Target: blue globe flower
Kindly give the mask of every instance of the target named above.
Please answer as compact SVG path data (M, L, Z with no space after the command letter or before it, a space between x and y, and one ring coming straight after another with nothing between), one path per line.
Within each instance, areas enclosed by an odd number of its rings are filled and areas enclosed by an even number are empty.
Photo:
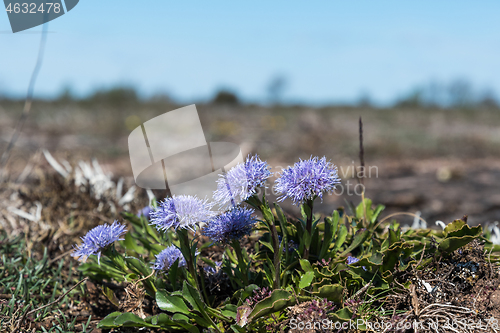
M347 259L347 264L350 265L359 261L361 259L355 258L357 257L348 256Z
M83 242L80 246L77 246L72 254L73 257L78 257L80 261L86 262L89 255L97 255L99 265L100 263L101 251L111 244L118 240L122 240L124 239L119 237L126 232L126 226L115 221L112 225L104 224L105 225L100 225L90 230L85 236L81 238Z
M220 243L227 244L233 240L237 240L250 233L253 227L256 222L256 218L253 216L254 210L240 207L236 207L231 210L221 214L208 221L202 232L203 235L207 236L215 242Z
M178 267L186 267L187 263L181 251L176 247L172 245L163 250L157 255L156 254L156 259L152 267L155 270L168 270L174 263L179 258Z
M171 227L175 229L179 228L188 229L195 231L199 222L205 222L214 216L215 214L211 209L214 205L206 200L202 200L194 196L180 195L178 196L174 195L173 197L167 198L153 211L149 215L151 223L150 224L155 226L158 230L167 230Z
M267 179L272 176L268 163L261 161L257 155L250 157L250 154L244 163L240 163L221 176L220 177L217 182L217 189L213 195L214 201L223 209L229 209L246 200L257 192L257 189L265 185Z
M323 198L323 192L331 193L341 181L338 175L337 167L330 162L324 157L320 159L317 156L308 160L301 160L292 167L283 170L275 183L275 190L282 195L277 199L280 201L290 198L295 205L299 205L316 197Z

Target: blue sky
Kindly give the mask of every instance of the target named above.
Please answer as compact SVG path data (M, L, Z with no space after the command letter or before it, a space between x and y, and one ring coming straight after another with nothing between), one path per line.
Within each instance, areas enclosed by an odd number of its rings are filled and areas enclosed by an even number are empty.
M448 82L456 78L467 78L478 88L489 87L500 94L500 2L496 1L367 1L263 1L177 1L83 0L69 13L49 23L45 60L35 88L37 96L54 96L67 84L79 94L87 94L96 88L124 84L134 84L145 96L164 91L181 101L209 98L220 87L230 87L247 100L259 101L266 97L266 87L273 76L283 75L289 80L283 97L288 101L302 101L316 103L354 100L365 92L379 102L389 102L417 85L433 80ZM24 96L36 57L41 27L15 34L11 34L6 12L0 14L0 91L11 95Z

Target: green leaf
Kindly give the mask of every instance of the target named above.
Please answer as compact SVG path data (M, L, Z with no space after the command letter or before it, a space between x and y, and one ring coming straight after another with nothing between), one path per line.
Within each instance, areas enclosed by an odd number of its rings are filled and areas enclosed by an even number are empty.
M358 230L354 236L354 237L351 244L345 251L340 254L340 256L344 256L346 255L356 248L366 240L372 235L371 231L363 228L363 229Z
M206 306L201 297L197 289L193 287L185 281L184 281L182 294L184 298L188 301L195 311L198 311L203 317L195 316L192 318L200 325L206 327L211 327L216 325L212 320L207 313L205 308Z
M389 244L391 245L399 241L400 239L400 234L399 230L397 231L390 229L388 231L389 236L388 234Z
M311 241L312 241L312 237L310 233L306 230L305 229L302 237L303 241L303 242L306 247L310 247Z
M236 333L246 333L247 331L243 328L240 326L236 324L232 324L234 325L231 325L231 329Z
M151 274L151 268L145 265L145 263L141 260L137 258L133 257L125 257L125 262L127 263L127 267L128 267L133 271L144 276L147 276Z
M379 266L382 264L384 255L382 253L376 252L369 257L367 256L360 258L360 260L354 264L352 265L359 266Z
M311 283L315 275L314 276L314 272L310 271L306 272L301 278L299 285L299 288L302 289L306 288L306 287L310 286Z
M102 288L104 295L108 298L111 303L117 307L119 307L119 302L114 293L109 287L105 286L102 287Z
M180 323L189 323L190 319L189 317L185 315L180 313L175 313L172 318L175 322Z
M156 293L156 301L159 308L166 311L173 313L179 313L188 314L190 313L189 309L182 298L183 297L177 296L172 296L168 294L166 290L158 290Z
M271 210L267 205L263 205L262 209L261 210L262 213L264 218L268 224L273 224L274 222L274 216Z
M272 245L270 245L272 244L268 242L263 240L259 240L259 244L260 243L266 247L273 253L274 253L274 249Z
M132 236L131 232L125 234L125 238L123 242L122 243L123 246L128 250L134 251L139 254L144 254L145 252L144 248L137 245L136 242Z
M335 314L331 314L332 321L337 322L344 322L349 321L353 318L353 314L351 310L348 308L343 308L333 313Z
M124 313L114 319L114 324L119 326L126 327L158 327L157 325L153 325L146 322L138 316L132 313Z
M304 259L300 259L300 264L302 268L305 272L313 272L313 269L309 261L310 260Z
M203 313L207 314L204 310L204 304L197 290L190 285L185 281L184 280L182 294L184 298L188 301L193 309L203 314Z
M164 325L169 324L167 323L171 322L170 318L164 313L160 313L159 315L151 316L146 317L144 320L148 323L150 323L154 325L158 325L159 323L159 322Z
M339 220L340 219L338 211L335 210L333 213L331 218L327 217L325 217L325 228L323 241L321 243L321 247L319 257L318 259L323 259L325 256L334 238L337 231Z
M177 258L174 263L173 263L169 269L168 273L168 277L172 286L174 287L174 291L175 290L177 289L178 271L178 266L180 259L181 258Z
M186 316L182 314L178 313L176 313L172 318L175 324L183 328L189 332L194 333L199 333L199 331L197 327L190 323L189 322L189 318Z
M103 328L107 329L114 328L120 327L114 323L115 318L116 318L122 314L121 312L112 312L98 323L97 328Z
M225 316L231 318L236 319L237 310L237 306L233 304L227 304L221 309L221 313Z
M385 206L379 204L373 212L373 214L371 218L371 223L374 225L378 218L378 217L380 214L385 208Z
M326 298L330 301L332 301L335 303L340 304L342 301L344 287L339 284L331 284L327 285L324 285L319 287L317 291L313 292L313 294L317 296L322 298Z
M345 224L342 224L338 232L337 238L336 239L335 244L331 252L332 255L331 256L333 257L341 246L343 245L346 239L348 233L347 226L346 228Z
M442 252L450 253L467 244L482 235L482 227L480 226L470 228L464 221L456 220L449 224L445 229L446 238L442 240L439 244L438 248Z
M371 208L372 202L370 199L366 198L364 200L364 206L363 204L363 200L356 208L356 217L359 221L360 220L364 219L365 216L364 213L366 207L366 217L368 221L371 221L372 215L373 217L373 212Z
M439 244L439 250L443 252L450 253L464 246L470 242L477 238L477 236L463 236L461 237L449 237L442 240Z
M279 311L283 310L294 303L294 297L287 291L278 289L273 291L271 295L258 303L254 307L248 318L250 322L251 321L256 319L270 314Z
M382 266L382 272L390 271L391 272L393 271L395 266L399 261L399 257L403 249L403 244L401 241L390 246L388 250L385 253Z
M454 220L454 221L445 226L444 233L445 237L451 232L460 230L461 229L466 225L466 222L462 220Z

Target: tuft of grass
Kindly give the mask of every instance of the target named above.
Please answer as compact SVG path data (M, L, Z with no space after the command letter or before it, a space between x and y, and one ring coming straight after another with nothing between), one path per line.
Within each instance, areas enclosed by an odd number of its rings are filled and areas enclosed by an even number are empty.
M79 281L81 273L77 273L72 261L68 262L66 258L61 258L56 261L50 261L46 248L42 254L34 254L30 257L26 252L26 239L21 235L14 237L8 237L4 231L0 231L0 332L12 332L17 329L30 326L38 328L37 332L91 332L90 326L91 316L86 323L76 324L76 318L60 310L80 303L78 295L84 295L83 284L72 290L58 302L49 305L67 292Z

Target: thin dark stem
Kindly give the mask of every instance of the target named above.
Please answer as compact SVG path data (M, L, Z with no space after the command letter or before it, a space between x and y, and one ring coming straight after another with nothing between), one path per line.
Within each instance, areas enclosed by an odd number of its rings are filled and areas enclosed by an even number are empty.
M196 271L194 264L194 259L191 254L191 248L189 244L189 239L187 230L183 230L179 232L178 233L180 237L179 241L180 240L185 245L183 246L187 251L189 256L185 257L187 266L190 274L191 274L193 279L194 279L196 290L201 291L198 281Z
M363 126L362 119L360 116L359 121L359 150L360 166L362 174L362 177L358 177L358 182L359 180L361 184L364 184L365 170L364 152L363 141Z
M205 283L205 279L203 273L203 272L200 268L200 276L201 284L203 292L203 296L205 297L205 302L210 305L209 298L207 292L206 286Z
M273 221L270 225L272 234L274 253L274 262L273 260L275 271L275 276L273 285L273 289L279 289L280 287L280 255L279 251L280 247L279 240L276 227Z
M306 230L310 238L311 236L312 238L312 228L313 212L313 208L314 200L312 199L310 200L308 200L307 203L306 203L309 208L309 212L307 217L306 226ZM309 255L309 250L310 244L308 245L306 245L304 252L304 259L308 259Z
M39 47L37 59L35 66L33 70L29 84L26 98L22 114L17 124L16 128L7 148L2 155L0 159L0 182L2 182L4 177L6 165L10 156L10 153L14 146L18 138L31 109L32 102L33 96L34 88L38 74L42 65L47 36L48 23L43 24L42 32Z

